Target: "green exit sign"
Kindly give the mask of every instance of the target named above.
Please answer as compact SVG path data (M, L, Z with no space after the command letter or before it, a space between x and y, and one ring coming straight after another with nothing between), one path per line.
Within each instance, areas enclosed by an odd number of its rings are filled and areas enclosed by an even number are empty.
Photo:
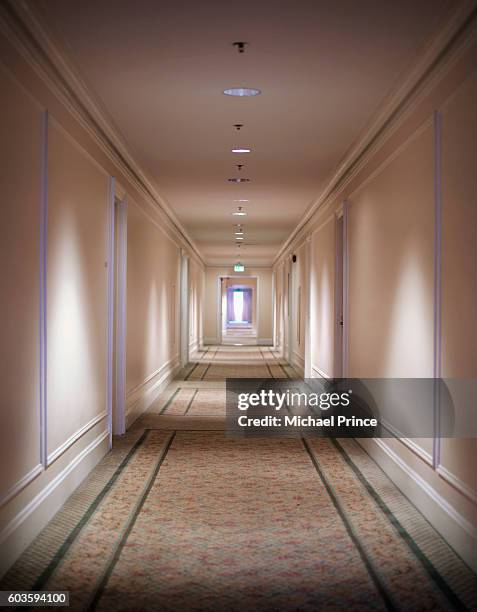
M244 272L245 268L244 264L238 263L234 265L234 271L237 272Z

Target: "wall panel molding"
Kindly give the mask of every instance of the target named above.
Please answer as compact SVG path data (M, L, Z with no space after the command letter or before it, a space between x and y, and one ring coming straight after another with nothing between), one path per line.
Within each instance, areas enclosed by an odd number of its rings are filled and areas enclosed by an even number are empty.
M477 528L462 515L437 491L402 458L381 439L374 438L366 440L357 440L360 444L382 468L396 485L423 514L433 526L475 571L477 571L476 553L477 549Z
M48 455L47 462L47 466L49 466L55 461L74 444L85 434L104 419L106 419L108 415L107 410L94 417L84 425L81 427L58 447Z
M126 429L128 429L131 425L152 403L176 375L180 368L180 360L179 355L176 355L168 361L146 378L143 382L136 386L127 393L126 400Z
M448 483L454 488L471 501L477 505L477 490L474 489L467 484L446 468L439 464L436 469L437 473Z
M312 364L311 368L313 376L314 374L318 375L316 377L327 379L331 379L332 377L327 373L316 365Z
M7 503L21 491L26 487L40 474L44 471L44 467L42 463L39 463L15 483L4 493L0 497L0 508Z
M40 433L40 462L44 468L47 464L47 450L48 446L47 439L47 257L48 231L48 137L49 121L48 112L44 110L42 125L42 139L41 162L42 166L41 171L40 222L39 283L39 411Z
M101 447L110 434L108 430L102 432L94 439L80 452L32 499L12 518L0 532L0 544L2 548L2 555L0 559L0 577L21 553L31 540L36 536L63 504L67 498L92 469L91 465L87 465L88 459L93 461L94 466L97 462L99 457L90 458L96 451L100 451L100 456L105 455ZM63 482L63 488L59 488ZM21 536L18 530L21 529Z

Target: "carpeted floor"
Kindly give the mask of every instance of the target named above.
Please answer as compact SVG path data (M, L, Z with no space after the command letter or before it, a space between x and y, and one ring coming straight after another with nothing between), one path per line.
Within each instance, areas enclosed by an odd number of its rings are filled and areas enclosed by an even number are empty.
M224 382L206 376L213 367L221 368L222 347L210 349L184 371L183 380L177 380L123 438L117 440L111 453L96 468L2 580L0 589L70 589L73 610L238 610L477 610L476 577L354 440L274 438L236 439L212 429L224 428ZM251 367L280 368L283 375L291 371L267 349L247 347L230 366L238 377ZM202 380L189 375L205 365ZM262 365L244 363L248 357Z

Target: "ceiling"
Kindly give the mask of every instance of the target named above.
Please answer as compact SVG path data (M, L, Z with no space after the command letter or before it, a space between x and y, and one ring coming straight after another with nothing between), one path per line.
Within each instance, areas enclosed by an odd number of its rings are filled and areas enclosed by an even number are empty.
M241 258L246 264L269 265L308 207L318 198L330 175L401 77L407 72L452 5L453 0L310 0L172 0L37 0L33 3L52 32L63 45L89 87L101 101L135 157L194 240L208 264L229 264L238 258L233 232L235 200L246 198L245 237ZM235 98L223 95L225 87L258 87L263 94L250 98ZM232 146L250 146L252 153L245 155L231 154ZM231 184L226 179L239 176L251 179L249 184ZM231 45L236 40L250 43L243 54ZM239 122L245 126L238 132L233 126ZM244 163L241 173L234 165Z

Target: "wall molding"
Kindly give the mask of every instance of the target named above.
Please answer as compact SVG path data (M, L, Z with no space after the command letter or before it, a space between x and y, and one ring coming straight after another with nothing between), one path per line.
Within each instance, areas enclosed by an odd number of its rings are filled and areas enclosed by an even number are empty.
M273 346L273 338L267 338L263 337L265 338L257 338L257 345L272 346Z
M109 431L105 430L100 434L89 444L52 479L37 495L24 506L0 532L0 544L4 553L0 570L0 575L7 570L19 555L48 522L53 514L61 507L66 499L79 483L90 471L92 467L86 466L84 473L80 472L82 463L109 437ZM51 498L60 485L66 480L71 478L70 487L64 487L61 496L52 502L52 506L41 514L41 508L44 502ZM25 538L23 526L29 518L38 513L28 530L29 534ZM9 538L22 527L22 536L17 538L14 543L7 543ZM105 454L101 452L101 457Z
M38 476L44 471L44 467L42 463L39 463L23 476L19 480L6 490L7 491L0 496L0 507L4 506L7 503L34 480Z
M323 370L316 365L312 363L311 368L312 374L317 374L319 378L330 379L333 378Z
M406 437L398 430L393 426L386 421L381 420L382 426L391 434L393 439L396 439L404 445L432 468L433 464L433 454L429 453L416 443L413 439Z
M371 449L361 441L357 440L361 445L385 471L389 477L411 502L429 521L432 525L470 566L477 572L477 565L475 552L477 551L477 529L463 516L456 509L404 460L381 439L375 438L369 440ZM380 457L376 457L373 447Z
M203 340L203 344L206 345L218 345L219 343L219 339L216 337L204 337Z
M40 439L40 462L44 468L47 464L47 248L48 210L48 136L49 122L48 111L43 112L42 130L41 191L40 211L39 270L39 417Z
M128 429L135 420L148 409L151 404L166 387L180 370L180 360L179 355L175 355L172 359L167 362L150 375L141 383L128 392L126 398L126 429Z
M446 468L441 465L439 465L436 469L437 474L444 480L449 484L472 502L477 505L477 490L474 489L467 484Z
M100 422L108 417L108 413L106 410L93 418L80 428L52 452L47 456L47 466L50 466L55 461L64 453L84 435Z

